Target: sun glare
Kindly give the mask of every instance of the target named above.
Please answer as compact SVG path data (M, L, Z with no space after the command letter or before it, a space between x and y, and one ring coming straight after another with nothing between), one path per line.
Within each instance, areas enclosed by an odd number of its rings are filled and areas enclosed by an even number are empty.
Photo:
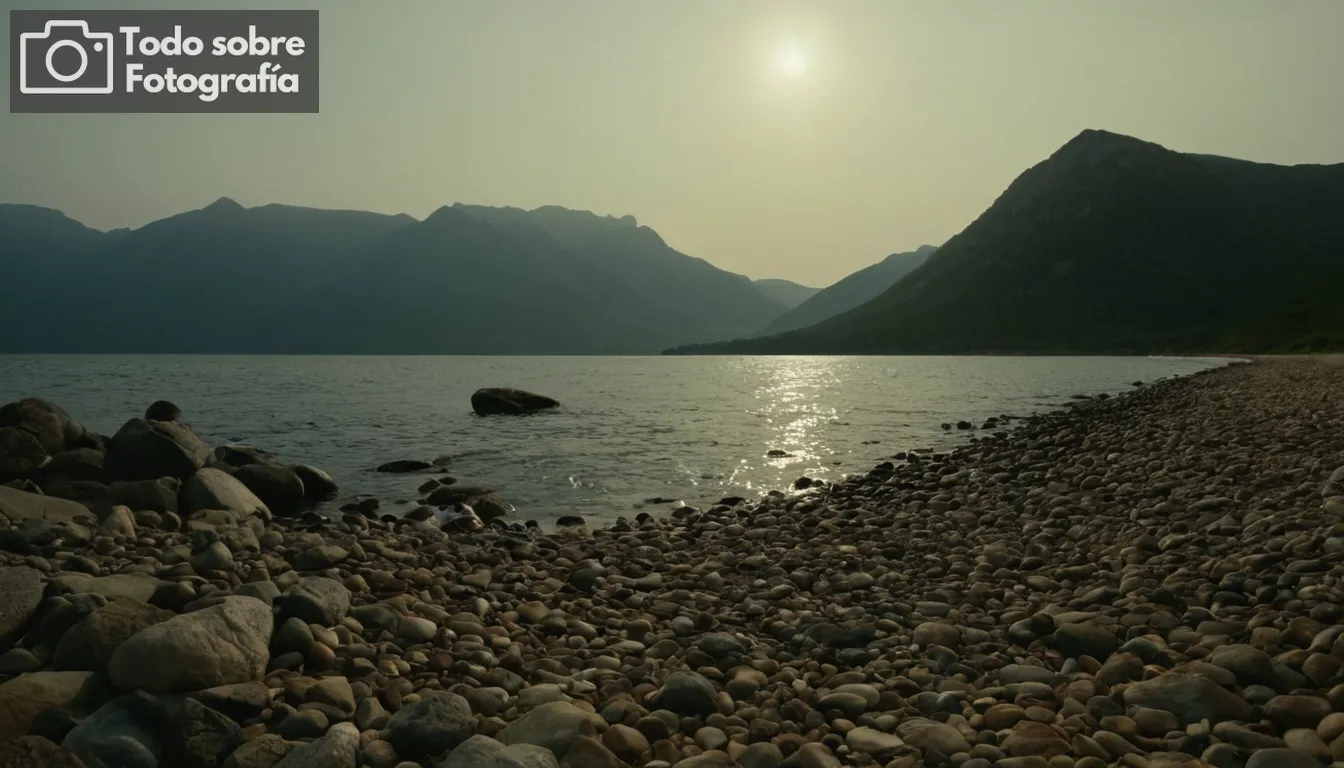
M808 66L807 58L801 49L796 45L787 45L781 51L778 58L779 72L788 77L799 77L806 73Z

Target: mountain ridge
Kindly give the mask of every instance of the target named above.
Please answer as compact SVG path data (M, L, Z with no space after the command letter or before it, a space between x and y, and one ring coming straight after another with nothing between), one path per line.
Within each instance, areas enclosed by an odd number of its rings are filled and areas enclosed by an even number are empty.
M1283 166L1175 152L1156 144L1104 131L1085 131L1013 180L993 204L923 264L874 300L816 325L779 334L668 350L675 354L790 354L1143 353L1197 351L1298 351L1344 347L1344 313L1322 304L1311 288L1319 280L1334 280L1344 249L1344 224L1334 212L1344 208L1344 165Z

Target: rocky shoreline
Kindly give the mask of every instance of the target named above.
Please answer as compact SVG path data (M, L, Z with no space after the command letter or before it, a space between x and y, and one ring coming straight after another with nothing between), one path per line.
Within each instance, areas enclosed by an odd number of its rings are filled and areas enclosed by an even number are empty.
M1025 419L1015 431L978 436L950 454L909 454L855 479L659 517L548 532L462 516L461 500L446 501L457 514L380 518L373 502L329 520L302 509L328 492L319 470L196 444L162 403L109 439L90 434L57 408L29 400L0 410L0 516L0 767L208 768L499 768L944 766L994 768L1309 768L1344 760L1344 366L1331 359L1279 359L1226 367Z

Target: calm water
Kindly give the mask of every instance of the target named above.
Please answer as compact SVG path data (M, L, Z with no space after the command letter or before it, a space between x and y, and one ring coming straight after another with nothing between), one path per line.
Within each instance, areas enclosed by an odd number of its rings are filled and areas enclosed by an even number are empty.
M385 503L411 498L426 476L374 474L370 468L391 459L454 457L445 471L465 483L490 485L517 508L519 518L546 521L567 513L608 521L642 507L655 511L667 505L643 505L641 500L661 496L700 505L730 494L750 496L787 485L800 475L836 479L849 472L863 472L898 450L953 447L967 434L941 430L941 422L1026 414L1059 405L1075 394L1125 391L1135 382L1186 374L1220 364L1210 359L942 357L297 357L275 356L0 356L0 403L34 395L53 400L91 428L109 435L156 399L169 399L184 410L184 419L209 443L242 442L328 469L347 494L373 493ZM565 405L558 411L530 417L477 417L470 411L469 394L483 386L514 386L553 396ZM768 458L771 450L787 451L788 457Z

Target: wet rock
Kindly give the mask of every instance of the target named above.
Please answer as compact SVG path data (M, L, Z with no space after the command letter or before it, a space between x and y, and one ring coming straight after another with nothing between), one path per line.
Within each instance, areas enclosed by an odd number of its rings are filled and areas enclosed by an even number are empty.
M181 490L181 508L185 514L191 515L202 510L227 510L234 513L240 520L256 515L270 516L270 510L257 496L242 483L224 471L212 468L202 468L189 478Z
M261 601L246 597L225 597L220 603L146 628L120 644L112 656L108 669L112 682L122 690L141 689L156 693L186 692L261 679L269 660L268 645L271 637L273 622L270 608Z
M551 398L517 389L509 388L486 388L475 391L471 398L472 409L479 415L519 415L559 407L559 402Z

